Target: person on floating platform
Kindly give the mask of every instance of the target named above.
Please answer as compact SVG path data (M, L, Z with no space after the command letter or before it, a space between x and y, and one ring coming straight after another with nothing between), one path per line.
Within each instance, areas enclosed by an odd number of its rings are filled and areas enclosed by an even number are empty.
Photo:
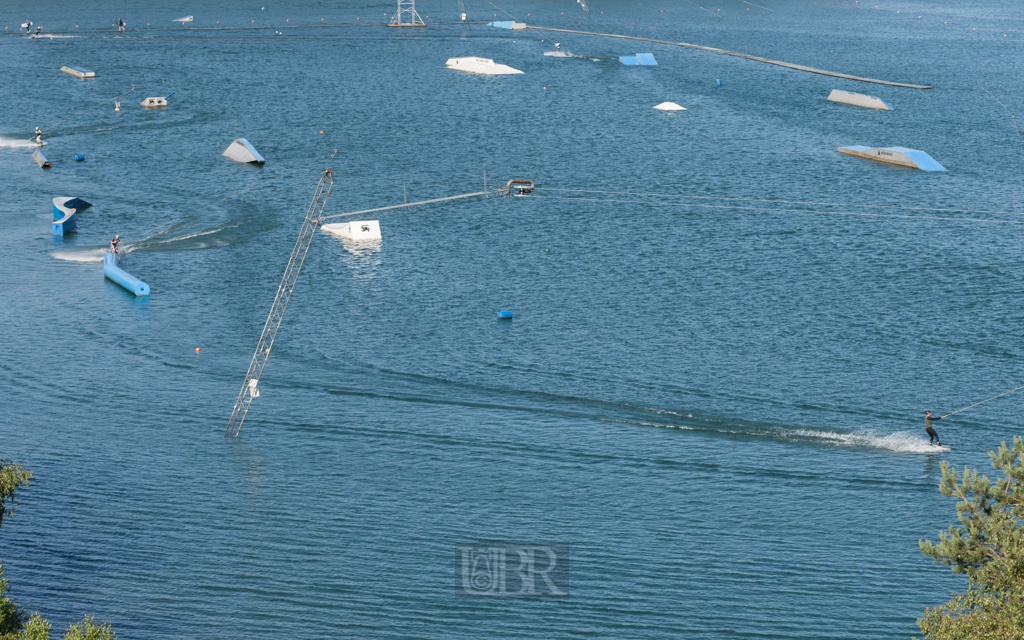
M27 18L25 22L26 32L30 34L32 24Z
M930 443L931 445L933 440L937 446L942 446L937 433L932 426L932 421L943 419L940 417L933 416L931 411L926 411L925 416L925 428L930 438Z
M121 243L119 239L119 235L115 235L115 238L111 240L110 246L111 250L111 253L117 254L119 246Z

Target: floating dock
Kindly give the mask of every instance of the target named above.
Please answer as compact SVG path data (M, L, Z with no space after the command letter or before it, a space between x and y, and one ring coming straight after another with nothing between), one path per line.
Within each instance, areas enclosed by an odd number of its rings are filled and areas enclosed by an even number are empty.
M193 22L193 17L194 16L191 15L176 19L172 21L177 22L184 24L185 23L189 23Z
M92 78L96 78L95 72L93 71L78 67L72 66L63 66L60 70L66 73L82 79Z
M653 108L664 111L677 111L686 110L686 108L681 106L676 103L672 102L663 102L653 107Z
M147 108L160 107L168 107L167 99L164 97L147 97L144 101L140 103L140 106Z
M33 159L40 168L47 169L51 168L51 164L43 154L41 150L35 150L32 155Z
M250 163L262 165L265 163L265 159L245 138L240 138L234 140L221 155L239 163Z
M857 93L849 92L838 90L832 90L827 99L829 101L842 103L879 110L892 110L893 107L880 98Z
M77 197L72 198L65 196L57 197L52 199L54 221L52 224L53 235L62 235L76 226L76 215L79 210L83 210L91 206L91 204Z
M352 221L341 223L325 224L321 226L322 230L327 233L338 236L345 239L357 241L378 241L382 239L381 233L378 220L370 220L366 221Z
M150 292L149 286L145 283L124 271L119 266L119 259L118 254L112 253L107 253L104 258L104 276L128 291L137 297L148 296Z
M944 167L925 152L903 147L873 148L865 146L849 146L836 149L842 154L849 155L925 171L947 171Z
M451 69L487 75L500 75L523 74L521 70L515 69L506 65L496 64L492 59L488 59L475 57L463 57L461 58L451 58L446 61L446 66Z

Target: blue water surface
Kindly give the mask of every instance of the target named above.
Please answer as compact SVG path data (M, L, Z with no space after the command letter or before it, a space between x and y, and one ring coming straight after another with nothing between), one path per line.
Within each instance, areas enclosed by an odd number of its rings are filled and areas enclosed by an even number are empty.
M955 520L954 504L937 492L941 461L988 470L986 451L1020 433L1021 395L1009 395L936 423L949 454L928 448L922 412L948 413L1023 384L1021 142L1010 115L1023 113L1021 7L1009 1L956 3L765 0L603 1L506 0L499 7L527 24L694 43L857 75L935 87L921 90L858 83L690 49L627 40L457 24L458 2L418 2L425 29L388 29L391 2L254 4L109 2L43 3L13 0L0 7L0 166L4 191L0 204L0 452L36 474L0 535L0 554L16 600L62 627L87 612L112 623L121 638L908 638L921 614L967 584L919 553L918 544ZM317 232L239 439L224 439L224 429L319 176L329 166L334 174L327 215L466 193L524 178L536 181L533 197L476 199L364 215L381 221L382 242L357 245ZM463 550L512 544L558 549L564 596L482 597L463 585ZM949 170L926 173L839 155L836 146L858 145L921 148ZM137 300L101 275L104 247L116 232L126 243L121 266L150 285L151 296ZM66 194L94 203L64 238L51 235L51 199ZM487 77L445 69L446 59L480 55L525 71L523 75ZM832 88L877 95L896 108L880 112L825 101ZM247 138L268 160L263 167L236 164L219 155L237 137ZM513 19L490 3L466 0L469 21ZM31 162L35 126L46 129L48 172ZM652 51L659 66L623 67L617 56ZM65 64L95 69L97 78L83 81L58 71ZM14 33L27 17L46 32L37 40ZM167 109L142 109L143 98L172 94ZM688 108L668 114L651 108L665 100ZM550 57L553 36L573 58Z

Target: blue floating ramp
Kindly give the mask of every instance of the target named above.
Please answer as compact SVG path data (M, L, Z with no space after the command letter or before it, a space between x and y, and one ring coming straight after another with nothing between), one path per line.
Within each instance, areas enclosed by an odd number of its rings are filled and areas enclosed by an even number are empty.
M522 30L526 28L526 24L512 21L496 21L488 23L488 26L512 30Z
M639 53L634 56L620 56L619 59L621 64L628 66L656 66L657 63L652 53Z
M944 167L925 152L903 147L873 148L859 145L840 147L836 150L843 154L854 156L926 171L947 171Z
M91 204L77 197L71 198L64 196L53 198L53 211L54 221L52 225L54 235L62 235L76 226L76 217L77 211L82 210L91 206Z
M112 253L107 253L104 258L104 276L119 285L123 288L132 293L137 297L148 296L150 292L149 286L145 283L124 271L118 266L119 262L118 254Z

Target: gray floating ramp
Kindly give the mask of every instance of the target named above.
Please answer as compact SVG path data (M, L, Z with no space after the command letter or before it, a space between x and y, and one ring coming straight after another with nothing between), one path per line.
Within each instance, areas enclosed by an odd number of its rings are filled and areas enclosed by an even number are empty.
M46 158L40 150L35 150L32 155L33 159L40 168L47 169L51 168L51 164Z
M266 162L264 158L245 138L240 138L234 140L221 155L239 163L253 163L262 165Z
M840 147L836 150L843 154L854 156L926 171L947 171L944 167L928 154L922 151L901 147L875 148L859 145L845 147Z
M82 79L91 78L95 78L96 76L94 71L74 66L64 66L59 70Z

